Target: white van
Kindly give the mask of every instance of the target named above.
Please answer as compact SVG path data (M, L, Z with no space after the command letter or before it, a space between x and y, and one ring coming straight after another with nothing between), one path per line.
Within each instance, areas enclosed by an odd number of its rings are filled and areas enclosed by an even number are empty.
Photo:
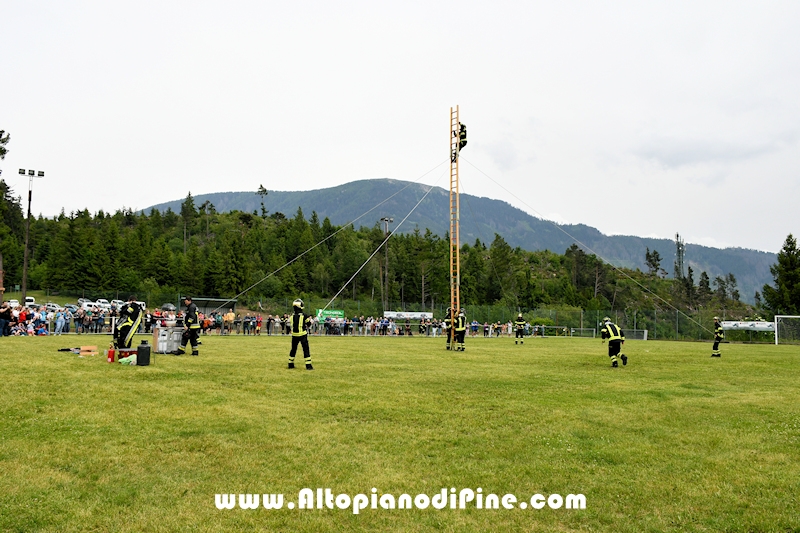
M26 296L25 301L25 307L35 307L36 303L35 298L30 296Z

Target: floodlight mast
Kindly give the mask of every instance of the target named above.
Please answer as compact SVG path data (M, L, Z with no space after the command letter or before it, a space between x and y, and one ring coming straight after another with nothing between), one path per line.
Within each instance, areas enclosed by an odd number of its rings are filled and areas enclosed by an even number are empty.
M25 241L23 267L22 288L21 286L23 306L26 302L27 290L27 284L29 257L29 241L30 227L31 209L33 178L44 178L44 171L27 170L27 176L29 177L29 185L28 204L25 233ZM26 175L26 169L19 169L19 175L23 176Z
M454 108L450 107L450 127L449 131L451 164L450 171L450 227L449 231L450 245L450 306L451 310L450 345L451 350L455 350L456 346L454 332L455 322L461 307L460 302L460 230L459 226L460 214L459 167L460 137L461 125L459 115L459 105Z

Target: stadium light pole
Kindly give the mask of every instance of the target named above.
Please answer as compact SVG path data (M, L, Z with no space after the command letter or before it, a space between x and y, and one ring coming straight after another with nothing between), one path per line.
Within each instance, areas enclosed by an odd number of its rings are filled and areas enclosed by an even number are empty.
M27 290L27 281L29 258L29 237L31 212L32 190L33 180L35 177L40 178L44 178L44 171L27 170L27 175L29 178L29 185L28 204L26 224L24 253L22 287L22 304L25 306ZM19 169L19 175L26 175L26 169Z
M385 271L384 296L385 300L384 305L384 313L388 310L389 300L389 295L388 291L389 287L388 264L388 240L386 240L385 245ZM384 223L385 239L388 239L389 229L389 224L393 222L393 218L387 217L383 217L379 220Z

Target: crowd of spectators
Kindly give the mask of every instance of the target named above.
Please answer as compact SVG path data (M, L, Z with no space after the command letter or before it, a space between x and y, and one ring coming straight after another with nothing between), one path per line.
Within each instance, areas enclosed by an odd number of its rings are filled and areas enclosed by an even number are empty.
M442 336L444 329L444 322L435 318L415 320L406 319L398 321L392 318L355 316L351 318L326 318L321 322L315 318L311 328L313 333L323 335L378 336L411 336L415 335L433 337ZM491 324L485 323L486 335L512 335L512 323L498 323ZM475 320L471 325L472 336L478 336L481 325Z
M47 335L47 311L43 309L29 309L19 305L12 308L8 302L4 301L0 306L0 335L5 336L24 336Z
M78 333L109 333L113 327L114 319L119 316L116 308L107 309L96 306L84 308L70 308L48 309L44 306L12 306L8 301L3 301L0 305L0 336L33 336L56 335L73 332Z
M444 322L437 319L424 319L412 321L408 319L400 321L384 317L367 317L361 316L350 318L326 318L321 323L315 319L312 327L313 333L328 335L375 336L410 336L417 335L435 337L443 335ZM488 337L513 336L514 332L514 325L512 321L491 323L487 322L481 325L478 321L474 321L469 324L470 335L474 337L479 336L483 331L483 336ZM525 336L537 333L537 327L525 324Z
M66 333L107 333L112 331L118 312L113 305L110 310L97 306L79 308L74 311L67 308L51 311L43 307L28 308L20 305L13 308L5 300L0 307L0 336L59 335ZM316 335L387 336L411 336L416 335L434 337L443 335L443 320L431 319L397 321L384 317L366 317L362 315L349 318L326 318L321 321L314 316L309 332ZM290 335L289 314L268 314L265 319L262 314L245 313L244 317L230 309L226 312L216 311L205 315L201 312L198 316L202 334L233 335L261 335L263 330L267 335ZM154 309L145 311L139 333L149 333L156 327L183 326L183 312ZM473 320L469 325L470 336L490 337L511 336L513 332L513 322L480 323ZM536 328L526 324L525 335L537 334Z

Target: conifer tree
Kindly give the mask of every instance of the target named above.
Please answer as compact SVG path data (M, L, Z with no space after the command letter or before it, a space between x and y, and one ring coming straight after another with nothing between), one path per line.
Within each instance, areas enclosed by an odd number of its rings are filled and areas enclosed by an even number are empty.
M707 305L713 295L710 284L710 279L707 272L703 271L700 276L699 283L698 281L697 295L698 303L701 305Z
M766 306L775 314L784 314L795 315L800 314L800 251L797 247L797 241L790 233L777 257L778 263L769 268L774 278L774 286L764 285L762 292Z

